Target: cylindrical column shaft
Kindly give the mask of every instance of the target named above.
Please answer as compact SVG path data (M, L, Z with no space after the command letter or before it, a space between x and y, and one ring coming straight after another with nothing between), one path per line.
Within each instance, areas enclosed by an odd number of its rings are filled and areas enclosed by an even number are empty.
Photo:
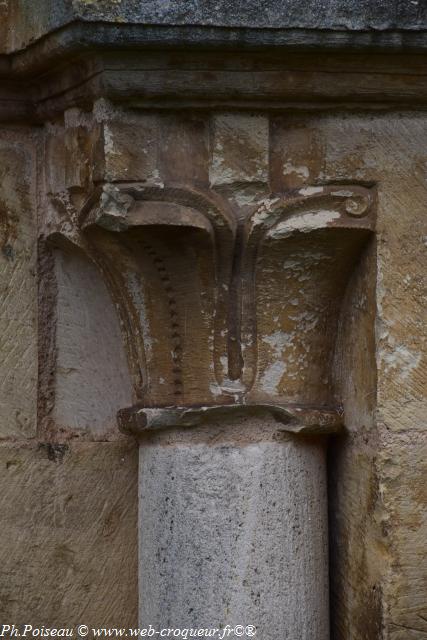
M310 438L277 433L277 422L249 418L226 424L210 424L190 429L168 428L140 441L139 499L139 599L140 625L161 628L205 628L241 625L257 626L257 637L263 640L326 640L329 636L328 603L327 501L324 441L319 438Z

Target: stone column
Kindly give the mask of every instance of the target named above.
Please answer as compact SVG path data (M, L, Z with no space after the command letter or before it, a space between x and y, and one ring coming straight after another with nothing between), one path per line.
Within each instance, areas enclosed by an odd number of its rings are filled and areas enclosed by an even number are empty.
M139 623L141 627L222 628L252 625L257 631L257 637L323 640L329 638L327 509L325 447L325 433L339 427L340 417L332 412L300 412L267 405L251 405L180 410L171 409L123 411L120 415L121 427L137 434L140 444L139 509Z

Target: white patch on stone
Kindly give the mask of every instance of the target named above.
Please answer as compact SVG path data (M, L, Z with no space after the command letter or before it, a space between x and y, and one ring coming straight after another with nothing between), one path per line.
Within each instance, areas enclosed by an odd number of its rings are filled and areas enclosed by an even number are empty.
M105 122L104 124L104 145L105 153L108 155L117 155L117 151L115 150L114 143L114 138L110 128L109 127Z
M302 165L298 166L293 165L290 161L287 161L284 165L283 170L283 174L286 175L295 174L302 178L308 178L309 176L309 169L305 166Z
M273 207L280 200L279 196L274 198L265 198L261 200L259 209L252 217L251 221L254 228L260 224L263 224L266 219L270 214Z
M272 394L278 393L278 389L282 378L286 370L286 363L282 361L276 361L268 366L263 373L260 381L262 389L267 393Z
M151 178L154 184L159 187L164 188L164 183L162 180L158 169L154 169L152 172Z
M217 397L221 395L222 393L221 389L217 386L219 385L213 384L211 383L209 386L211 394L215 397Z
M280 330L262 338L263 342L267 343L273 352L274 361L267 366L261 377L260 383L263 390L267 393L275 394L279 392L279 388L280 382L287 368L286 363L282 360L284 350L288 347L292 340L293 335Z
M403 345L397 345L391 351L383 352L383 360L385 364L385 368L386 372L395 371L397 376L402 380L407 379L410 374L417 368L421 360L421 354L413 352ZM394 343L393 339L388 341Z
M348 190L340 190L332 192L332 195L340 197L346 197L346 198L355 196L354 195L354 193Z
M259 196L257 193L249 193L247 192L239 191L234 193L232 198L237 205L241 207L246 206L254 205L257 201Z
M146 314L145 301L144 303L143 292L137 278L135 273L129 273L128 276L129 291L132 297L135 307L138 311L139 315L145 353L148 359L151 357L153 349L153 343L149 323Z
M103 98L101 98L94 103L93 114L95 118L95 121L100 123L112 118L116 114L116 110L108 101Z
M281 356L284 349L287 345L292 337L292 335L285 332L279 330L269 335L262 338L263 342L267 343L273 351L275 356Z
M280 223L273 229L269 232L268 237L283 238L296 231L307 233L313 230L327 227L333 221L340 218L341 214L337 211L323 209L313 213L308 213L301 215L295 215Z
M304 196L309 196L319 194L323 192L324 188L322 187L308 186L310 187L305 187L299 190L299 193Z

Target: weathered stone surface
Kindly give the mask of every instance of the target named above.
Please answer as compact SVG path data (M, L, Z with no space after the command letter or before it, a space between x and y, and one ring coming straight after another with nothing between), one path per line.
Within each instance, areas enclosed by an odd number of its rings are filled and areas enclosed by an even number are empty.
M25 438L34 436L36 428L37 379L37 308L36 251L37 235L35 213L36 196L35 185L35 155L31 132L27 130L21 132L2 129L0 133L0 346L1 353L0 368L0 438L10 437Z
M46 191L49 195L60 196L68 192L68 197L76 196L81 191L87 190L91 187L92 183L104 175L105 167L101 132L97 120L83 110L70 107L59 121L50 122L45 125L45 151L46 165L45 169ZM68 202L64 200L62 205L66 206Z
M264 29L274 33L283 30L331 31L340 33L343 44L352 40L345 35L361 32L368 32L368 37L361 41L365 43L388 43L387 38L375 37L392 30L405 33L423 32L426 27L426 7L422 1L402 3L397 0L364 0L362 4L349 0L307 0L303 7L291 0L283 2L272 0L264 3L261 11L258 3L254 0L245 1L239 0L231 5L227 0L212 3L207 0L195 0L183 3L177 0L165 3L161 0L150 1L128 0L74 0L71 4L65 0L47 0L42 3L25 0L9 1L9 31L6 50L16 50L57 29L76 21L85 22L103 22L112 24L151 25L191 27L195 32L197 27L221 27L230 30L228 37L222 33L223 39L243 40L238 30L244 28L253 31ZM294 42L309 44L312 39L299 36ZM258 44L271 42L270 37L259 37ZM324 47L331 40L330 33L323 36ZM164 32L161 36L165 42L168 36ZM208 33L203 39L210 41Z
M344 403L349 438L337 442L331 453L333 554L332 581L334 600L332 620L336 638L419 637L424 631L426 592L425 575L425 523L415 504L421 495L409 487L425 488L425 470L422 462L425 443L425 324L421 320L421 308L425 287L425 258L421 258L425 223L424 204L426 198L424 149L426 142L423 116L406 114L341 118L337 116L307 117L303 126L299 117L297 121L301 136L296 145L307 148L306 167L311 180L352 180L364 183L374 181L378 184L378 242L375 253L370 250L350 285L340 322L347 351L337 362L338 390ZM373 304L372 282L377 268L376 300ZM283 119L285 130L292 126L293 116ZM375 363L373 359L373 327L375 331ZM289 150L283 149L283 159ZM279 182L280 169L275 176Z
M101 101L96 105L95 116L98 121L102 123L103 131L103 148L105 171L103 178L110 180L137 180L153 182L160 181L160 177L158 173L158 157L159 117L154 114L140 114L136 113L132 115L117 109L113 109Z
M205 444L194 438L190 431L174 443L174 434L161 436L158 442L142 444L140 451L140 509L139 516L140 544L140 626L217 627L252 624L257 627L257 635L266 639L281 637L290 639L323 640L329 638L328 611L327 530L325 461L323 443L300 440L281 440L244 442L245 430L263 430L263 421L257 425L242 422L237 429L231 424L205 428ZM240 432L243 442L228 440L228 430Z
M92 626L137 626L137 463L135 446L129 444L107 443L60 445L45 443L23 445L3 444L0 448L0 498L2 517L0 612L5 623L74 627L78 624Z
M311 28L344 28L352 30L397 28L422 29L426 17L425 6L418 2L412 6L399 4L396 0L389 2L382 0L365 0L362 5L355 5L354 0L323 0L319 3L315 0L310 0L304 4L304 10L290 0L283 2L271 0L264 4L262 13L254 0L250 0L244 3L240 0L232 6L223 0L213 5L207 0L194 0L190 3L183 4L176 0L166 4L160 0L151 1L125 0L103 0L95 3L90 0L77 0L71 7L65 1L53 3L44 7L44 14L50 25L62 24L73 18L92 20L112 20L125 19L129 22L163 24L204 24L229 27L238 26L279 28L284 27ZM26 6L24 2L21 10Z
M114 411L138 400L155 415L160 407L181 405L201 413L207 404L296 403L344 417L347 432L333 441L329 457L332 624L333 640L409 640L427 633L425 566L425 286L426 68L424 56L371 54L369 47L426 48L425 2L342 1L245 3L108 1L36 2L3 0L0 9L0 61L0 119L22 125L0 131L0 328L3 361L0 365L0 437L21 442L4 444L4 561L7 579L0 587L7 615L37 617L44 624L88 614L87 622L99 625L136 620L134 540L129 554L125 543L135 524L135 511L116 512L116 503L135 509L136 461L123 442L86 442L118 440ZM218 611L224 594L233 605L229 618L256 605L261 619L280 625L291 610L291 624L305 625L295 591L261 564L276 559L288 567L298 589L316 565L324 576L324 525L314 531L306 518L304 547L290 527L306 508L320 513L319 501L306 499L325 490L303 471L321 472L307 452L314 444L249 440L250 428L212 434L206 425L178 439L174 424L167 434L157 435L141 453L143 587L155 595L140 605L162 621L156 593L165 594L165 611L182 617L194 584L181 591L169 571L198 573L193 550L202 566L212 555L214 571L201 579L205 602L194 594L200 616L204 605ZM311 613L320 602L321 633L326 632L326 588L315 596L312 587L300 596ZM36 337L35 212L38 208L40 320ZM213 536L203 508L224 526ZM167 567L161 576L151 549L163 554ZM365 53L344 51L331 56L330 47L361 48ZM212 590L210 579L224 577L224 589ZM254 469L270 481L258 488ZM230 565L239 579L238 587L231 581ZM37 343L40 377L36 385ZM241 553L254 540L258 548ZM275 598L263 598L269 586ZM262 591L252 589L262 577ZM176 525L185 509L184 525Z
M95 106L95 126L102 122L102 155L110 182L93 188L88 187L88 200L80 209L77 189L58 179L50 200L66 204L52 217L48 231L53 240L58 237L97 264L108 285L121 322L135 394L161 427L174 431L178 425L173 422L161 425L162 407L201 407L233 403L245 406L259 400L266 403L290 403L297 410L340 415L333 395L332 359L343 292L357 260L375 225L375 194L372 188L342 182L270 194L270 119L268 114L221 113L187 118L181 114L128 115L109 104ZM182 443L151 442L147 454L141 453L141 623L161 625L162 616L168 618L168 625L203 623L201 607L206 606L208 587L204 587L194 603L193 577L176 582L180 576L198 570L206 554L218 558L218 568L210 577L209 588L216 596L203 616L223 617L221 602L228 597L228 616L217 624L237 623L239 617L249 617L249 601L256 587L265 605L254 612L253 622L267 634L289 633L290 638L298 632L312 638L327 637L326 560L324 533L320 544L316 536L307 536L302 546L294 538L284 513L289 506L282 493L290 482L280 452L293 459L295 475L305 477L305 453L295 453L289 442L278 437L267 443L253 444L256 463L260 457L260 485L280 488L280 516L273 519L286 535L277 562L280 575L289 574L286 583L278 577L274 585L267 585L270 570L260 579L255 565L265 565L260 552L273 524L258 511L241 524L241 535L244 542L256 519L260 537L254 543L252 565L226 578L231 586L223 585L224 565L240 562L235 544L227 551L224 558L214 550L200 553L212 540L189 539L181 545L180 536L187 536L181 512L174 514L179 542L173 542L162 564L153 545L159 539L158 525L163 530L156 502L171 497L159 491L168 465L177 465L175 485L184 482L179 495L200 491L200 514L220 477L225 478L224 446L211 450L212 467L202 483L203 465L190 462L193 454L197 459L201 443L188 447L188 455L181 464ZM251 444L231 441L232 457L241 477L231 468L228 485L250 485L251 494L243 502L256 500L256 486L244 475L249 464L242 452L252 451ZM150 168L130 162L134 178L129 181L126 160L136 156L129 132L140 124L139 137L142 145L147 121L155 125L150 128ZM306 493L288 498L293 503L312 504L310 489L301 481L297 486ZM315 500L317 512L307 516L308 522L326 517L326 505L318 496ZM321 490L323 471L318 464L313 464L311 482ZM225 541L237 536L240 525L231 517L229 529L224 531ZM177 575L169 587L163 583L154 594L155 581L165 575ZM221 511L240 508L233 492ZM185 600L188 609L198 609L197 617L180 618ZM148 465L156 475L154 484L144 485ZM295 444L297 452L311 450L307 441ZM190 532L201 528L196 520L190 522ZM177 555L176 548L184 546L186 558ZM243 438L247 437L249 423L242 423ZM158 450L157 466L148 456ZM324 445L316 444L316 451L324 456ZM295 600L305 601L296 614ZM113 368L124 365L115 358Z
M383 438L384 446L380 463L384 479L381 487L386 513L384 520L384 527L390 541L388 547L391 564L393 568L384 596L384 606L386 613L390 640L406 640L422 638L427 632L426 608L427 579L425 570L426 562L426 546L427 516L426 512L427 492L425 479L427 475L427 445L425 435L409 431L405 434L401 433L387 441Z
M87 180L70 188L63 178L70 159L64 158L65 171L55 164L56 177L50 184L49 204L56 212L46 225L51 238L59 235L79 247L106 277L112 298L121 313L123 336L133 374L135 394L149 406L182 405L225 402L244 395L254 401L294 402L325 406L334 404L330 366L341 299L351 270L374 225L374 190L350 185L311 186L292 192L269 193L269 176L277 163L276 156L270 168L270 122L266 114L225 113L201 116L129 114L104 103L95 106L94 128L102 121L104 135L98 149L104 178L112 181L100 190ZM137 156L129 131L137 130L141 146L138 167L131 159ZM61 129L57 127L54 139L59 142ZM93 139L90 123L85 136ZM88 166L87 175L100 175Z
M54 252L57 295L57 312L55 324L44 329L53 332L56 346L56 363L52 385L55 398L52 419L58 433L86 434L95 439L114 438L118 436L116 414L118 410L132 402L134 398L117 314L107 289L95 265L91 264L80 252L56 248Z
M265 183L268 179L268 165L269 141L268 120L265 116L226 113L215 115L212 119L212 159L210 171L210 182L212 186L226 185L244 182Z
M55 353L51 421L47 434L55 440L79 438L117 439L113 413L137 397L150 406L231 402L243 397L328 405L343 402L348 435L334 443L330 455L332 627L336 638L401 638L405 628L422 629L425 593L422 581L423 521L417 512L421 498L425 407L424 390L422 306L423 278L421 230L425 199L424 118L420 115L277 115L230 112L198 115L136 113L100 101L93 112L68 111L64 121L47 126L46 161L49 165L41 228L57 246L57 267L46 271L56 282L53 303L57 323L52 335ZM276 193L282 194L284 211L290 194L318 203L282 216L259 244L254 279L255 305L240 309L244 320L256 311L258 344L254 351L250 326L239 327L240 281L236 276L228 293L229 271L215 272L217 265L232 265L247 238L235 250L233 220L272 214ZM374 192L377 188L377 246L369 238L373 224L344 213L342 195L333 205L331 193L353 189L352 196ZM235 316L226 314L216 302L219 289L232 297ZM243 366L236 357L235 342L227 343L229 327L242 341ZM325 207L313 197L326 197L328 218L325 224ZM339 213L343 229L329 227ZM130 316L122 313L128 303L135 305ZM239 378L245 367L257 375ZM355 242L357 231L369 234ZM220 257L212 248L226 248ZM86 459L75 463L85 470ZM215 315L225 323L215 326ZM58 233L68 241L57 242Z

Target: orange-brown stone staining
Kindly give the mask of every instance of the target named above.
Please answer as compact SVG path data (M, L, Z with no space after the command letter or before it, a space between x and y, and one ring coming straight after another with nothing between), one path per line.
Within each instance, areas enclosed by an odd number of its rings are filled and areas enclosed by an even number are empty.
M4 129L0 131L0 345L1 353L0 386L0 438L33 438L36 431L37 375L37 320L36 262L35 167L35 147L38 139L28 130L21 132Z
M331 383L331 357L335 342L340 304L350 270L358 252L358 248L350 234L346 239L337 231L328 230L310 234L293 240L271 241L263 249L258 268L256 298L257 302L258 366L254 394L266 397L277 396L287 402L304 402L305 397L321 405L333 402Z
M215 263L228 247L224 236L231 233L232 222L219 210L220 203L202 193L181 187L150 187L140 183L127 183L119 187L105 187L81 220L82 228L80 243L100 267L108 282L113 299L121 314L123 335L128 353L136 395L150 405L203 402L214 388L218 396L214 378L215 344L214 325L220 321L220 307L221 289L217 282L221 268ZM231 260L224 260L224 268L231 268ZM223 315L227 309L223 304Z
M65 187L71 190L75 188L87 188L92 177L90 171L91 167L90 146L90 139L87 130L80 125L75 127L66 129L64 139L64 154L72 160L66 164L65 171Z
M8 442L0 445L0 506L4 516L2 526L3 536L0 554L5 579L0 584L0 607L3 615L14 619L18 625L75 627L85 619L87 626L118 625L117 618L128 627L136 625L137 595L137 486L135 480L138 464L136 448L130 443L109 442L54 444L48 442L19 445Z
M125 114L119 110L113 110L111 115L102 102L95 110L96 118L100 121L102 128L102 151L104 158L105 170L100 179L109 181L128 180L144 181L157 183L161 181L159 170L159 141L160 129L159 116L155 114Z
M383 536L386 517L383 506L376 459L378 443L375 421L376 398L375 333L375 289L376 247L373 241L368 243L346 289L340 316L333 373L336 393L343 403L346 420L346 435L331 442L329 495L330 503L331 545L332 607L334 611L332 629L337 638L359 638L365 634L367 638L382 638L384 631L382 609L384 605L382 591L384 572L388 570L390 559Z
M46 153L49 162L46 168L48 190L52 193L63 190L87 189L94 177L92 172L95 164L94 159L94 147L95 140L99 135L99 131L90 115L78 109L70 109L64 114L64 118L47 124L45 137Z
M144 318L146 335L146 350L147 384L143 399L150 406L199 403L210 395L209 386L215 383L210 365L212 354L209 348L213 340L213 290L212 249L209 239L196 230L178 230L173 228L169 231L164 229L161 235L157 232L134 233L124 240L132 249L134 255L141 254L141 258L136 263L137 269L133 275L135 303L139 304L140 291L143 291ZM203 277L206 288L201 296L201 281Z
M261 114L247 114L224 113L211 116L211 160L209 172L211 186L229 193L234 185L237 189L246 183L255 183L257 187L257 193L242 194L239 204L250 204L253 197L262 193L262 185L268 182L269 130L268 118Z
M44 213L40 220L40 235L45 236L57 231L64 226L71 229L70 220L75 226L78 213L94 189L94 185L105 177L105 154L102 139L102 128L91 114L75 108L66 111L63 119L45 124L44 147L43 157L47 160L43 168L45 184L42 194Z
M206 188L209 182L209 121L207 117L194 115L170 115L159 117L159 128L160 172L164 183L173 183L190 184Z
M283 401L318 402L322 404L333 402L330 382L332 353L335 340L340 303L347 280L363 245L374 227L374 194L371 190L340 186L318 187L309 186L287 196L276 196L264 201L247 221L248 245L244 267L246 284L243 299L254 299L244 313L243 349L245 354L246 343L256 340L257 363L252 356L249 367L257 374L250 380L251 398L281 397ZM249 361L244 354L245 364ZM251 328L249 322L254 317Z
M165 115L135 112L131 113L112 107L101 100L95 109L95 117L102 125L102 132L105 172L101 179L108 181L139 181L151 184L176 183L204 186L208 185L208 129L209 123L207 117L192 115Z
M307 184L316 184L319 180L319 171L322 160L322 150L315 126L311 126L304 117L292 115L271 117L270 124L270 181L272 192L299 188Z
M345 442L336 444L331 458L333 527L337 539L332 548L337 555L332 568L336 637L355 638L359 637L404 639L421 637L425 632L427 589L425 582L425 524L422 507L412 499L411 486L425 487L425 369L423 365L425 332L423 296L425 289L425 261L423 244L426 190L424 177L418 161L426 144L423 117L415 115L388 116L362 116L343 119L339 116L307 117L307 126L316 129L323 153L317 180L349 180L366 184L376 182L378 191L377 245L360 264L347 291L341 317L336 367L339 394L344 404L347 430L352 434ZM361 495L374 497L370 508L360 499ZM376 278L375 300L373 289ZM376 332L374 344L373 325Z
M426 596L427 584L425 571L426 555L425 545L427 522L425 505L427 501L425 478L427 474L427 448L425 435L411 432L397 434L385 447L381 460L385 473L384 489L383 490L385 507L389 516L387 523L388 530L390 561L393 568L385 596L387 600L387 620L391 640L401 640L412 637L421 638L427 633Z

